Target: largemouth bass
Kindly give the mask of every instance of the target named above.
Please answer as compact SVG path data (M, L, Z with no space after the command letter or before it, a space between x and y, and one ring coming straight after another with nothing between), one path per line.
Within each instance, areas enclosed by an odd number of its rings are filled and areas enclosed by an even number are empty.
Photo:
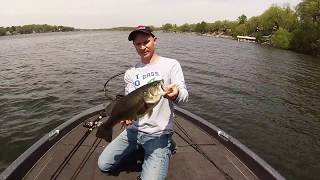
M97 137L102 138L109 142L112 140L112 130L113 126L120 122L122 120L137 120L138 118L146 115L151 116L152 110L166 93L162 80L158 81L155 81L151 83L145 85L133 91L127 95L121 98L110 103L106 109L107 114L110 117L101 125L100 125L96 134Z

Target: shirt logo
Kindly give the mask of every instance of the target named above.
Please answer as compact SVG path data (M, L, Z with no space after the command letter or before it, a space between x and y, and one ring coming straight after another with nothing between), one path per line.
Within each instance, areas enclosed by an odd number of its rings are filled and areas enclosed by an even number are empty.
M141 85L148 84L157 80L158 78L156 77L160 77L160 73L156 71L152 71L154 72L148 72L141 75L140 74L136 74L136 81L135 79L134 84L137 88L138 87ZM141 84L141 81L145 83ZM163 78L159 78L161 79Z

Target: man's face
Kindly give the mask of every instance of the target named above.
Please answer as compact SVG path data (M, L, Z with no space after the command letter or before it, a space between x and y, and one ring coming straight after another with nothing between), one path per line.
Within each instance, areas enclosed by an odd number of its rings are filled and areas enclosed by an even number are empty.
M151 36L152 35L142 34L144 33L141 33L137 34L133 41L133 43L135 47L137 52L140 56L142 59L149 60L151 59L154 53L155 49L156 42L156 38Z

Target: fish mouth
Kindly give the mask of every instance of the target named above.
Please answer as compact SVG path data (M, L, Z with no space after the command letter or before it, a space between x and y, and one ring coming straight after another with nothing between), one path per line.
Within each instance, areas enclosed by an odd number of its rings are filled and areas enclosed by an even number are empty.
M160 87L162 91L162 92L164 96L167 92L167 89L164 84L164 80L161 80L160 83Z
M153 104L158 102L167 92L165 87L164 82L163 80L159 80L155 82L154 81L153 87L151 87L149 91L145 93L144 97L144 101L148 104Z

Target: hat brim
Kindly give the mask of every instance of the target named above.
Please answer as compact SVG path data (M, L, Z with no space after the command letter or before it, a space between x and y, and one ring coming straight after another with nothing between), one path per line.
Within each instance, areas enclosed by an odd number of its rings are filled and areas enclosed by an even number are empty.
M135 37L138 33L143 33L148 35L152 35L150 36L155 37L155 35L150 32L150 31L142 29L137 29L139 30L135 30L130 33L128 37L129 42L130 41L133 41Z

